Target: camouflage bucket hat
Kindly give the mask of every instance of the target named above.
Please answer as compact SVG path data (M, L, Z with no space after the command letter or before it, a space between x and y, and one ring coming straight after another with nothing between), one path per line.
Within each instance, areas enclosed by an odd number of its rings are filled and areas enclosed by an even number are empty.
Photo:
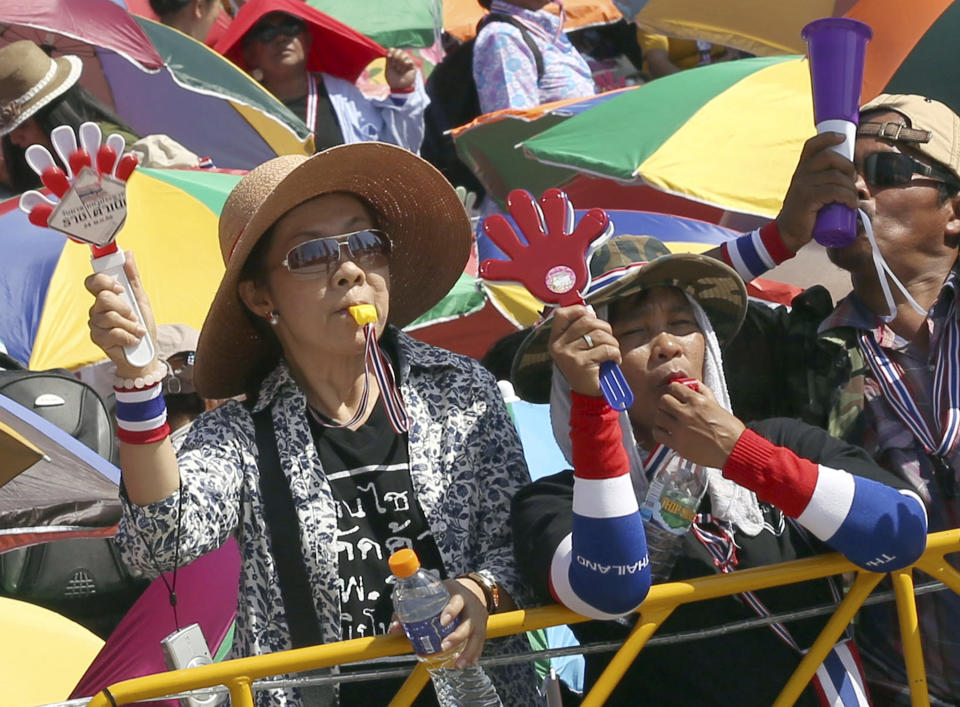
M729 342L738 331L746 314L747 300L746 288L741 278L732 268L711 257L688 253L673 254L660 240L648 236L624 235L613 238L594 254L590 263L591 282L584 296L587 303L594 306L603 305L653 287L662 286L677 287L691 295L703 308L715 330L721 345ZM548 315L522 342L513 361L511 379L518 397L533 403L548 403L551 388L552 360L548 350L548 345L553 315Z

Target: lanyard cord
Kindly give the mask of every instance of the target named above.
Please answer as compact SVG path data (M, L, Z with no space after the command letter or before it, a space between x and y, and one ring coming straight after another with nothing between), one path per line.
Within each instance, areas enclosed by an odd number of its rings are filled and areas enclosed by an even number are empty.
M364 388L356 411L351 419L344 423L332 423L323 418L313 407L308 404L308 410L315 421L324 427L337 429L351 427L361 419L366 410L369 393L369 373L372 368L382 394L381 396L391 425L397 434L401 434L409 430L410 422L396 379L391 363L378 345L373 322L363 326L366 339L364 361Z

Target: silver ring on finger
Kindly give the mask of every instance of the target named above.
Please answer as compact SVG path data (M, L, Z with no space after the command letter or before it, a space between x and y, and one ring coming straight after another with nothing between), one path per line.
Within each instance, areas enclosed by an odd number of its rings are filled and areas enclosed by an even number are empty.
M591 349L594 347L594 342L591 336L587 333L582 336L583 339L587 345L588 348Z

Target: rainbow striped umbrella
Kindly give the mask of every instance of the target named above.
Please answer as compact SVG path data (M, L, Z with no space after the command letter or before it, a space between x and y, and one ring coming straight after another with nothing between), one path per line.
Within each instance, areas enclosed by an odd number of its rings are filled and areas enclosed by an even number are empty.
M902 0L798 0L776 3L763 0L616 0L622 11L644 29L672 36L703 40L740 49L759 56L804 53L806 47L800 35L803 25L821 17L844 16L860 20L871 26L875 35L867 48L863 94L865 101L882 92L917 93L940 100L955 108L960 108L960 65L956 60L955 39L960 31L960 7L951 0L924 0L905 6Z
M512 189L525 189L537 195L553 187L562 187L577 206L619 210L656 211L716 222L723 216L723 210L671 195L644 184L622 184L606 178L594 177L569 167L548 165L528 158L517 146L550 128L606 102L623 92L636 89L622 89L584 98L562 100L523 110L507 109L480 116L470 123L455 129L452 133L458 154L483 185L487 193L503 208L506 196Z
M622 184L645 184L665 192L723 209L770 218L778 213L804 140L815 133L807 61L795 55L725 62L678 73L624 92L521 143L526 155L551 169L561 168Z
M312 154L313 140L304 123L247 74L208 47L167 26L131 14L109 0L30 0L0 0L0 46L21 39L31 39L54 56L77 54L84 64L80 83L111 107L140 135L166 134L201 157L210 157L218 168L250 169L279 154Z

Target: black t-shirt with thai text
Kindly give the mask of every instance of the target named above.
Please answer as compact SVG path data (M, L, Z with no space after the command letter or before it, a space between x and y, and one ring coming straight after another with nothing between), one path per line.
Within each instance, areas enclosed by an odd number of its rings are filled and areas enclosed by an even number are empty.
M337 505L338 530L335 540L338 553L342 640L385 634L393 614L392 599L393 578L388 565L388 557L399 548L411 548L417 553L423 567L437 571L442 578L446 578L439 552L413 488L410 476L406 434L397 434L391 426L382 402L378 402L366 423L355 430L324 427L311 418L310 423L320 460ZM343 683L340 690L340 704L353 704L354 697L370 704L386 704L402 683L402 678L375 682ZM415 704L435 704L434 692L427 686Z

